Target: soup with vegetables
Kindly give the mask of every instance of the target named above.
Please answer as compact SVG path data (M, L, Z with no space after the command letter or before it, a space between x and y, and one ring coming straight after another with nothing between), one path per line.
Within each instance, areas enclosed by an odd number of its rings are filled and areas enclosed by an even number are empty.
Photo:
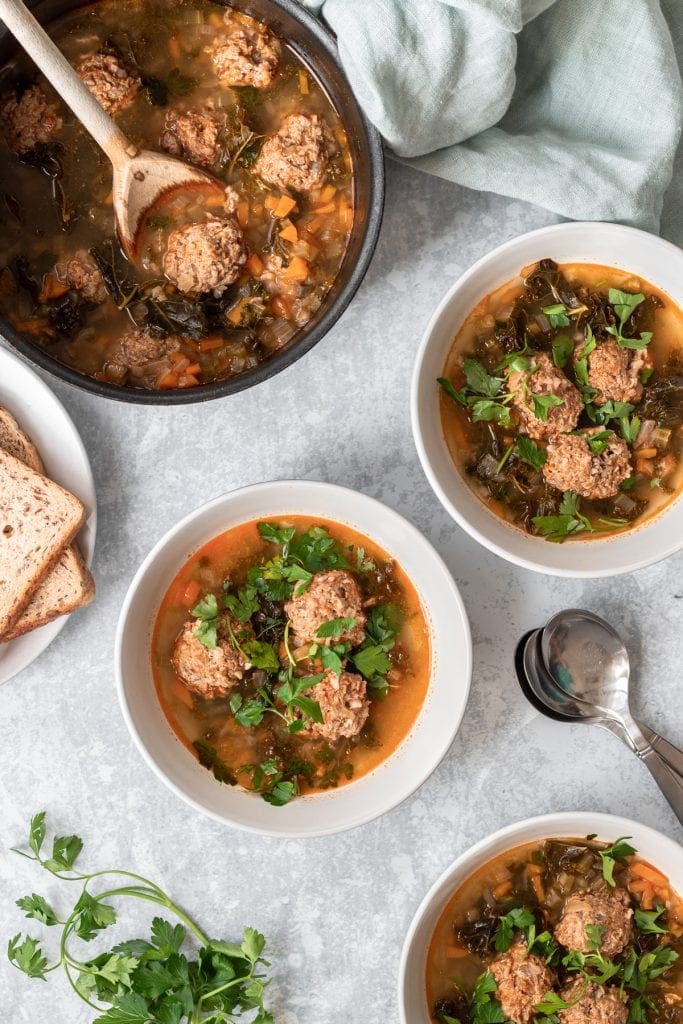
M137 266L125 260L114 233L111 164L25 56L18 56L0 74L0 129L5 149L0 159L0 311L20 333L64 363L101 381L149 389L191 388L248 371L284 347L316 316L341 266L353 220L353 185L350 153L341 120L312 73L291 48L264 25L230 7L205 0L100 0L51 23L50 34L98 100L138 147L165 151L216 175L225 191L182 190L171 194L148 214L141 230Z
M528 532L551 541L604 536L631 528L666 507L681 491L683 475L683 313L670 298L645 281L613 268L581 264L558 265L546 258L485 298L468 317L455 339L439 384L443 432L454 461L475 493L498 515Z
M584 839L550 839L514 848L487 863L464 883L449 902L436 926L428 953L426 982L429 1011L435 1024L665 1024L683 1024L683 901L656 867L640 859L626 837L611 844L588 837Z
M178 737L219 781L257 791L272 805L283 805L296 795L338 787L373 770L395 750L415 723L428 689L431 665L429 630L416 591L399 565L371 540L339 524L290 515L275 522L249 522L220 535L199 550L178 573L162 602L153 636L153 673L161 706Z

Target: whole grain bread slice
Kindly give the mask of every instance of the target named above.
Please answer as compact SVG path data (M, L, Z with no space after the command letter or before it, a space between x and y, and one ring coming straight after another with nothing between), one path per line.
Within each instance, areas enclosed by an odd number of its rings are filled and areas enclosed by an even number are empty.
M5 643L52 621L56 618L74 611L90 602L95 594L95 582L76 545L72 544L62 554L54 568L41 582L16 622L0 639L0 643ZM15 456L35 471L44 474L44 467L37 449L10 413L0 406L0 448Z
M0 450L0 637L13 627L47 573L54 567L81 527L85 516L84 506L74 495L35 471L7 452Z

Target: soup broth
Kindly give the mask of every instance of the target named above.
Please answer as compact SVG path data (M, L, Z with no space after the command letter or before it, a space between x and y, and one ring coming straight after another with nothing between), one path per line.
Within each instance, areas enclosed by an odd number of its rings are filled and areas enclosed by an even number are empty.
M341 119L311 71L285 41L276 38L261 24L209 0L101 0L62 17L48 26L53 39L137 147L167 151L214 174L231 191L222 195L182 191L149 213L142 227L138 266L124 259L115 235L110 162L24 56L19 56L1 72L0 127L7 143L0 159L0 309L17 331L67 365L105 382L154 389L184 388L241 374L287 346L319 310L341 266L354 216L351 158ZM173 241L172 234L192 223L215 232L202 250ZM236 70L259 85L233 85ZM276 159L259 160L266 147L276 144Z
M368 538L333 522L290 516L277 520L275 536L262 523L250 522L222 534L200 549L179 572L162 601L153 636L153 672L160 703L177 736L221 781L258 790L268 799L338 787L373 770L398 747L415 723L427 692L431 666L429 630L417 593L400 566ZM227 594L247 602L240 622L231 617L232 640L250 652L249 641L268 645L272 654L252 659L269 669L248 665L237 682L209 695L189 688L177 655L178 643L206 596ZM316 725L294 705L286 708L281 688L288 678L295 688L300 679L308 680L301 696L316 699L318 684L350 687L345 709L323 693L320 704L323 721ZM333 613L338 594L352 602L359 595L354 618ZM302 633L309 620L321 627L323 619L333 622L328 637ZM284 546L266 538L283 536L281 530L292 532ZM294 598L308 603L295 610L288 603Z
M467 318L454 341L444 371L439 399L444 435L453 461L472 490L499 516L530 533L554 540L599 538L637 526L675 500L683 483L683 312L662 291L628 273L604 266L577 264L557 265L545 259L486 297Z

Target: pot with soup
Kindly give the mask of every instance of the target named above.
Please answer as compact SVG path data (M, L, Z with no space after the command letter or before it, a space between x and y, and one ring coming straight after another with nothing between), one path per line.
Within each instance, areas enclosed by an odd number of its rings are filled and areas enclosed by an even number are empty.
M147 214L139 236L135 263L125 260L114 231L110 163L24 54L6 50L0 78L0 221L0 310L9 340L32 359L74 383L108 396L138 401L193 401L236 391L277 372L317 341L349 302L369 262L379 228L383 182L381 145L362 117L339 68L332 38L296 3L261 0L244 13L236 5L200 0L165 4L156 0L102 0L86 6L39 5L50 34L96 98L138 148L162 150L212 173L225 191L183 190L165 195Z

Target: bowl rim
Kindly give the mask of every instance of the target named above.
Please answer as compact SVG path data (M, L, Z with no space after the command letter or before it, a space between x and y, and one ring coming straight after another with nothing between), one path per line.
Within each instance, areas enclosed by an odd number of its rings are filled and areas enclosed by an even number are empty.
M649 556L637 556L638 545L634 545L634 555L628 562L615 567L580 568L551 566L538 558L517 554L501 543L485 535L471 519L458 509L448 496L435 471L428 453L420 413L420 396L425 358L431 346L435 328L444 312L449 307L458 291L472 280L492 260L511 251L527 241L550 239L580 230L596 231L613 236L616 243L626 234L635 239L649 240L680 260L683 251L672 242L639 228L610 222L567 221L526 232L507 240L486 253L460 275L450 286L437 305L426 326L415 357L410 386L410 410L413 438L422 468L432 489L445 509L461 528L485 548L509 562L522 568L543 574L566 578L587 579L605 578L633 572L669 558L683 548L683 532L665 547ZM666 516L683 495L654 517L653 522ZM595 545L608 542L611 537L590 539L586 544ZM512 524L508 524L518 535L524 533ZM453 465L453 473L460 478L459 470ZM465 480L459 480L462 486L467 487Z
M349 306L369 268L378 240L383 216L385 197L385 172L383 143L379 132L366 116L354 94L340 60L335 35L308 10L295 0L266 0L270 4L280 8L297 21L310 33L336 64L346 84L348 101L355 106L361 130L365 138L369 157L367 166L368 186L367 214L355 263L350 267L348 279L310 331L303 330L301 337L252 369L227 380L208 382L194 388L157 391L112 384L97 380L59 361L43 349L22 337L6 319L0 317L0 334L9 346L33 364L80 390L118 402L151 406L190 405L230 396L266 381L295 363L315 346L330 330Z
M413 953L412 947L418 930L441 888L464 867L468 873L462 877L463 882L489 859L487 852L490 848L507 839L511 840L508 849L515 847L514 838L529 829L536 831L538 840L565 835L584 835L586 823L590 823L591 830L596 830L598 838L613 832L615 837L630 834L644 836L664 847L672 860L682 857L680 846L669 836L652 827L622 816L608 813L587 810L553 812L524 819L511 823L485 836L466 849L441 872L420 901L413 915L402 946L397 981L397 997L401 1024L415 1024L414 1020L408 1018L406 1011L406 991L409 961ZM439 909L439 915L445 907L445 901Z
M359 490L323 481L280 478L246 485L216 496L192 510L174 525L155 543L133 576L120 608L115 635L114 660L116 690L120 710L129 733L144 761L162 783L193 809L223 825L251 833L284 839L303 839L318 838L358 828L390 812L410 797L427 781L450 751L464 718L470 694L473 666L473 644L470 624L464 601L452 573L430 540L412 523L394 509ZM392 794L379 805L370 805L341 824L322 827L316 825L306 828L268 827L239 821L209 807L169 777L151 754L134 721L127 697L123 663L124 655L124 641L131 606L148 571L162 552L179 537L194 520L220 506L227 500L265 491L274 486L286 488L303 484L318 491L341 496L347 494L360 499L376 512L391 515L408 537L418 540L432 551L433 562L443 573L458 611L463 641L461 676L462 681L459 713L452 717L447 737L440 741L436 756L414 773L414 779L397 794ZM380 764L357 780L360 784L385 766L409 740L419 719L419 716L399 745ZM314 799L335 798L330 793L308 795ZM350 791L355 783L351 782L338 792ZM434 660L432 660L431 686L433 680ZM354 529L363 531L357 524Z

